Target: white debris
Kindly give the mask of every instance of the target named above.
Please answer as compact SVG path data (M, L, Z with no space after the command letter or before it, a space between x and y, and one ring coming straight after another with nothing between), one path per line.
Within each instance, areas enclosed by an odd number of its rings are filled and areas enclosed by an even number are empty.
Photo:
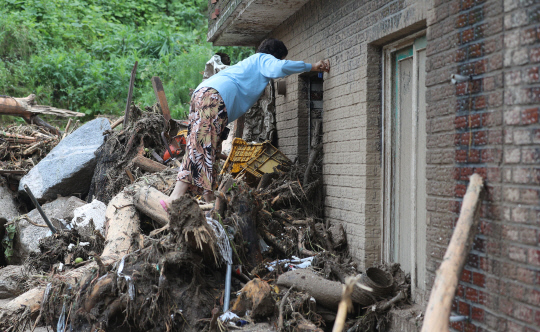
M76 245L72 243L71 242L68 246L68 248L67 248L70 253L72 250Z
M240 317L230 311L227 311L218 318L223 322L227 322L231 320L240 319Z
M218 247L221 255L224 261L228 264L232 264L232 249L230 245L229 239L227 234L220 222L211 218L207 217L207 222L211 227L216 235Z
M311 266L314 256L301 259L293 255L291 259L288 259L278 260L268 263L266 267L269 271L274 271L276 266L279 264L280 265L286 270L289 270L304 269Z
M100 231L101 234L104 235L104 227L106 219L105 218L106 205L102 202L98 200L94 200L90 203L82 206L74 210L74 217L71 222L73 226L77 227L79 229L86 229L90 224L90 228Z

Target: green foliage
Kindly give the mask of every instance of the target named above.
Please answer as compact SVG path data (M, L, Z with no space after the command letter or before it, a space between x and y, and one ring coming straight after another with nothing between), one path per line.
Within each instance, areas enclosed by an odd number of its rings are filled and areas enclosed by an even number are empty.
M6 259L9 263L10 260L13 255L13 243L16 232L16 227L14 223L10 223L5 226L5 234L2 240L2 245L4 249L4 255Z
M150 80L151 76L158 76L162 79L173 117L184 117L189 109L189 89L195 88L201 81L205 63L215 51L229 54L233 64L252 54L254 49L234 47L214 47L205 41L207 28L206 13L207 0L0 0L0 94L20 96L36 93L39 103L84 112L90 117L102 113L121 114L124 110L130 73L135 61L139 61L133 101L146 105L156 103Z

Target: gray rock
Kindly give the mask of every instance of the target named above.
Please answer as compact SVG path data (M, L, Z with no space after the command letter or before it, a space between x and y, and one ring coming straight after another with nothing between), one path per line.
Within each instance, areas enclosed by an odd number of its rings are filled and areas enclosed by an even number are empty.
M24 267L19 265L9 265L0 269L0 299L4 299L13 297L18 295L22 292L19 286L19 281L23 277Z
M55 199L57 195L66 196L77 194L84 194L88 192L94 170L96 163L96 157L94 152L101 146L104 141L103 132L111 128L108 120L104 118L99 118L85 124L64 139L42 160L37 165L31 169L29 173L22 178L19 185L19 191L24 191L24 184L28 185L36 199L43 201Z
M17 223L17 232L14 241L14 255L11 260L11 263L22 263L27 256L32 252L39 253L39 240L51 234L49 227L41 227L33 225L30 221L39 225L47 225L36 208L20 219ZM54 201L43 205L42 207L46 215L52 223L58 229L65 226L60 223L63 221L72 220L74 216L74 210L86 204L86 202L76 197L60 197Z
M15 203L13 196L11 192L8 188L4 186L0 182L0 220L4 219L6 221L10 220L18 216L18 210ZM1 220L0 223L1 225Z

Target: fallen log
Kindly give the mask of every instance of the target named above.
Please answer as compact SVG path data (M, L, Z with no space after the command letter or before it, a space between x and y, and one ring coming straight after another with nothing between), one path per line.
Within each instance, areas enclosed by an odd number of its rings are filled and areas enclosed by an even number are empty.
M337 310L342 297L342 288L343 284L339 282L328 280L307 269L301 269L287 272L278 277L277 284L281 286L291 287L294 286L299 290L307 292L317 300L317 303L329 309ZM372 267L358 278L354 288L350 294L353 303L356 303L362 306L367 306L375 303L380 300L385 299L393 295L393 277L380 269Z
M36 95L32 94L27 97L21 98L5 97L7 96L0 97L0 114L16 116L22 117L28 124L35 124L44 127L50 132L56 135L60 134L59 130L42 119L38 115L43 114L67 117L75 116L76 117L82 117L86 114L68 110L60 109L49 106L41 105L37 105L35 101Z
M154 188L149 186L139 187L134 191L133 202L137 208L144 214L148 216L158 223L161 226L166 226L169 222L169 217L167 212L163 208L160 203L160 200L164 200L168 198L168 196Z
M139 232L139 221L138 214L132 202L133 198L124 191L112 199L106 210L106 244L101 256L101 259L104 265L109 265L119 260L130 251L132 235ZM0 330L9 330L9 328L15 326L24 320L31 319L35 319L40 309L45 287L41 286L30 290L9 302L5 307L0 309ZM58 274L54 275L55 279L61 280L69 284L74 285L84 276L90 273L99 267L95 261L70 271L64 274Z
M479 208L481 204L480 198L483 188L483 179L477 174L473 174L470 178L469 186L463 200L461 212L451 239L441 264L436 273L436 276L426 311L422 332L435 331L449 331L449 319L453 300L463 267L477 228Z
M146 171L151 172L159 172L167 168L168 167L164 165L145 157L141 155L137 155L137 156L133 158L133 165L138 167Z

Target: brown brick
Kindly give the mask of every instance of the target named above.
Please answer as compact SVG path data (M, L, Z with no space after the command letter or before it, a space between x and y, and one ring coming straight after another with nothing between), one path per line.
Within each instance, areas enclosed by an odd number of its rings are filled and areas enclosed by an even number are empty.
M534 311L530 308L520 303L516 303L514 309L514 316L518 319L528 323L532 323L533 319Z
M468 20L469 14L467 13L463 13L465 14L462 14L457 17L455 27L457 28L461 28L466 26L467 24L468 26Z
M538 108L531 108L523 111L521 115L521 120L522 124L529 124L538 123Z
M458 313L462 315L467 315L467 317L470 313L470 306L466 302L460 301L458 303Z
M471 316L472 320L480 322L483 322L484 320L484 309L477 307L473 307L472 310L472 314Z

